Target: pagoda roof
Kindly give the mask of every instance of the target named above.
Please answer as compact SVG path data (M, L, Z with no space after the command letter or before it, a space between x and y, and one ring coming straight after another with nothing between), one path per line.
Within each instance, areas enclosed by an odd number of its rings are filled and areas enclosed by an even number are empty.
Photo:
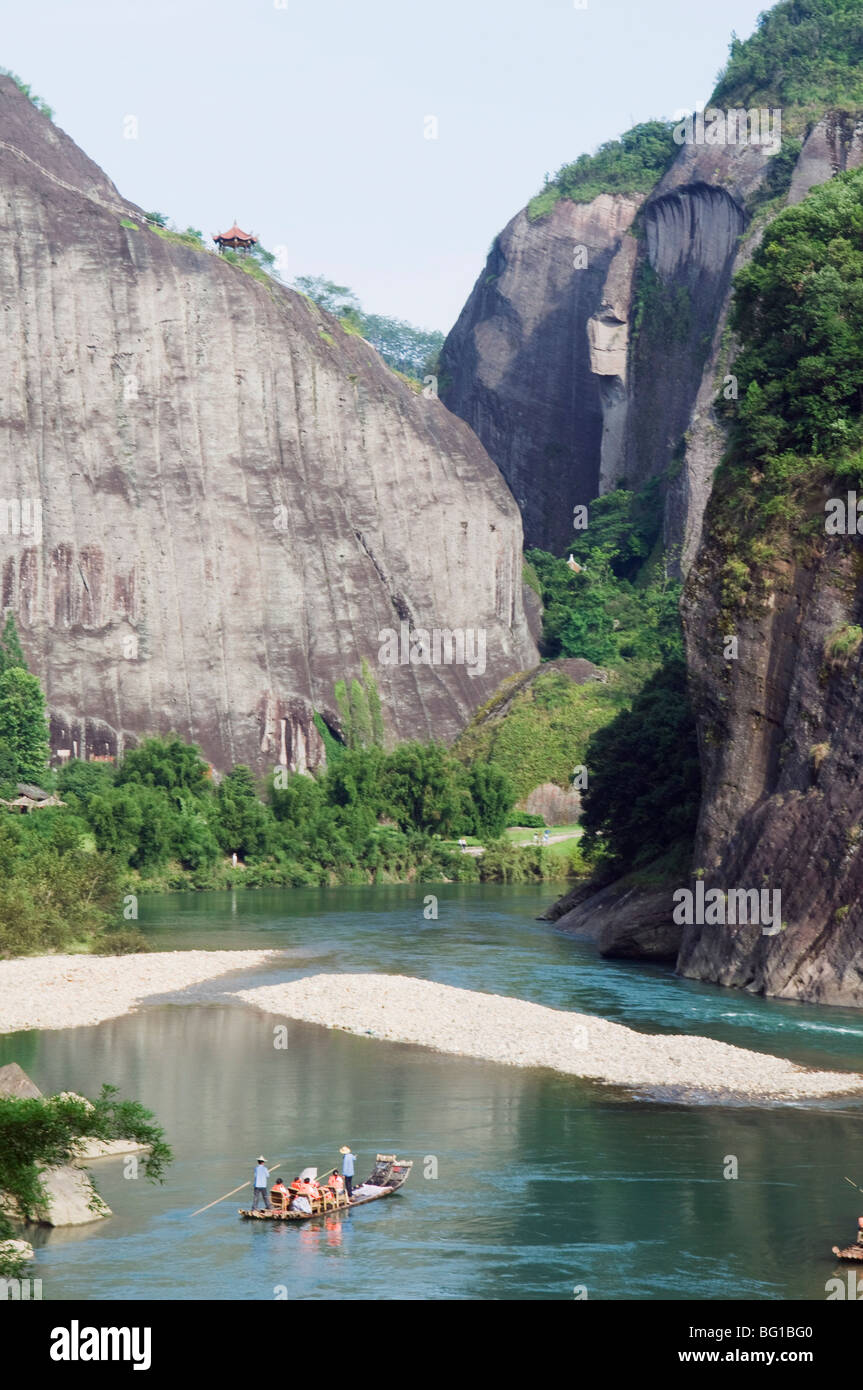
M225 240L223 241L238 240L256 243L256 238L238 227L235 223L227 232L214 235L214 240Z

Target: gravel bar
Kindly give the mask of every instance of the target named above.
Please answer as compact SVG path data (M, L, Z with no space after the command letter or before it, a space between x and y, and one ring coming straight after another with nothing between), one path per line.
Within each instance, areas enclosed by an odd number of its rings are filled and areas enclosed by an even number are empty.
M202 984L226 973L256 967L272 957L272 951L209 951L199 950L112 956L65 955L20 958L0 963L0 1033L29 1029L60 1029L97 1024L129 1012L149 996L160 995ZM186 996L187 1002L198 1002L193 990Z
M418 1044L434 1050L510 1065L550 1068L566 1074L663 1095L670 1099L705 1097L781 1099L790 1100L828 1096L863 1090L863 1076L857 1073L817 1071L801 1067L787 1060L695 1035L642 1033L597 1017L554 1009L518 999L472 991L410 977L372 974L320 974L283 984L238 990L238 997L272 1014L393 1041Z
M274 1015L443 1052L512 1066L539 1067L672 1100L713 1099L770 1099L794 1101L863 1091L863 1076L855 1072L815 1071L783 1059L696 1035L643 1033L593 1016L554 1009L519 999L473 991L410 977L372 973L311 975L292 982L248 987L248 980L228 981L222 977L277 962L279 953L271 951L179 951L114 957L56 956L0 961L0 1033L29 1029L56 1029L93 1025L167 998L178 1005L217 1001L250 1005Z

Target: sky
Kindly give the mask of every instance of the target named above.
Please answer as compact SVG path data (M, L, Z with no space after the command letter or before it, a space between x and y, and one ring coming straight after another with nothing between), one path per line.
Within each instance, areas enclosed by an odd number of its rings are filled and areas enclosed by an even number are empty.
M18 74L54 109L56 122L110 175L124 197L210 236L236 221L278 255L283 278L317 274L354 289L366 310L446 331L456 319L496 234L559 167L645 119L672 116L705 102L726 59L731 33L747 37L768 0L725 0L721 5L675 0L359 0L43 0L4 9L0 64Z

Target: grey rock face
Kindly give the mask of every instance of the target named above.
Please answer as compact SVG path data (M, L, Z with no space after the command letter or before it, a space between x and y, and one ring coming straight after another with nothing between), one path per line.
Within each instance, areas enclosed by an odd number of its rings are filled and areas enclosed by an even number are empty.
M32 1099L39 1098L42 1093L17 1063L9 1063L0 1068L0 1097L20 1099Z
M445 402L473 426L510 483L523 514L526 541L558 552L572 535L572 508L620 485L636 486L674 471L677 480L669 489L665 542L688 564L694 554L715 459L701 447L690 460L688 431L713 398L716 362L741 235L748 223L747 198L760 185L771 150L765 146L685 146L648 198L603 195L584 205L561 200L535 224L520 212L496 240L486 266L444 348ZM589 270L573 270L573 249L581 243L589 247Z
M684 595L685 630L701 752L704 789L695 858L708 887L780 890L783 931L768 937L757 927L685 927L679 963L682 974L780 996L834 1004L863 1005L863 769L858 734L863 713L863 662L859 651L839 663L829 658L830 637L847 624L859 625L863 611L856 538L833 538L809 565L786 566L777 576L767 605L738 622L739 659L725 662L716 594L718 559L708 540L691 572Z
M607 275L642 199L604 195L585 205L560 200L549 215L532 224L522 210L496 239L484 270L445 345L441 360L442 396L449 408L471 425L503 473L521 507L527 544L558 550L572 536L572 507L589 502L598 494L603 430L602 386L617 374L625 343L614 315L620 311L619 293L603 294ZM587 324L596 317L593 343L588 339ZM604 358L601 373L592 364L592 356Z
M673 904L671 890L667 888L649 889L619 881L598 890L582 887L565 896L548 911L547 919L554 921L562 931L595 942L599 953L606 958L672 961L676 959L681 943L682 929L673 922Z
M815 125L805 141L792 178L789 200L791 204L799 203L813 187L825 182L840 172L860 167L863 162L863 124L857 116L843 111L830 112Z
M110 1208L97 1194L86 1172L72 1165L65 1165L44 1170L42 1181L48 1195L46 1210L40 1216L39 1224L53 1227L83 1225L112 1215Z
M67 137L42 117L8 79L0 79L0 501L1 602L16 613L28 659L47 687L53 746L84 756L121 754L127 740L169 729L198 742L214 765L316 767L324 754L312 712L335 721L333 683L359 674L365 656L378 680L390 735L452 738L505 675L536 664L521 602L521 520L508 490L475 436L438 402L418 395L386 369L374 350L294 292L258 280L213 254L159 235ZM403 621L425 628L483 630L486 642L485 671L464 666L378 665L379 633Z

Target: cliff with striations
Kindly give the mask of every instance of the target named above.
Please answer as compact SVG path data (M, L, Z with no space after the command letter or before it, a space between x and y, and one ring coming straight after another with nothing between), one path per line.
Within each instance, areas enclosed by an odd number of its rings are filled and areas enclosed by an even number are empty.
M28 659L47 689L53 748L111 756L145 732L173 730L198 743L216 765L315 767L323 756L314 710L335 721L333 682L358 675L365 657L378 680L390 736L453 737L505 676L536 663L521 600L521 524L517 508L497 469L470 430L437 401L423 398L390 372L371 348L299 295L189 243L155 231L71 140L39 114L9 78L0 78L0 460L2 605L16 615ZM404 622L427 628L484 630L485 666L378 665L379 632Z

